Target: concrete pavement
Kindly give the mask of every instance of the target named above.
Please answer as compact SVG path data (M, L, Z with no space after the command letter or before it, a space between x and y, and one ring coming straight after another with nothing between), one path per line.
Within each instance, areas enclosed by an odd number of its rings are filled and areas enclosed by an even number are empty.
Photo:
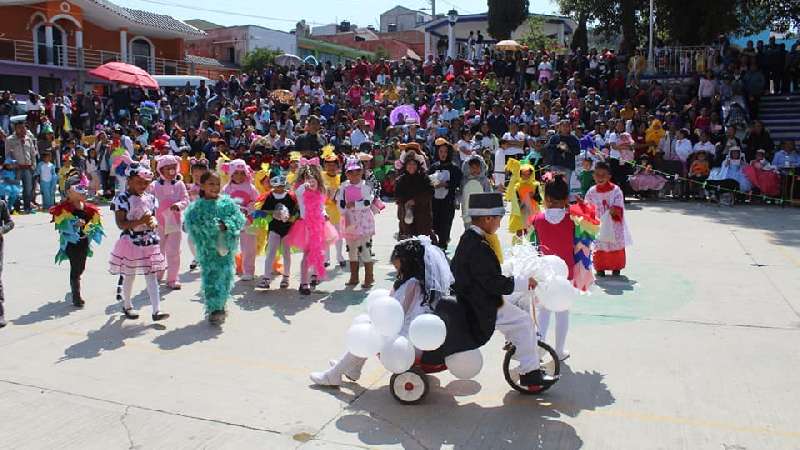
M188 248L184 256L183 291L164 292L163 308L174 316L159 325L150 322L147 295L141 291L134 302L142 309L142 320L124 321L114 300L115 278L107 274L107 256L118 233L105 210L107 238L91 259L84 279L87 307L76 311L68 301L68 267L52 264L58 238L43 214L14 217L18 227L6 237L4 281L9 326L0 331L0 439L3 448L109 449L114 448L394 448L799 449L800 391L796 386L796 371L800 364L800 216L795 209L751 207L722 208L705 205L662 202L631 205L627 215L634 241L624 279L603 281L591 296L574 307L568 346L573 356L567 361L562 380L543 397L523 397L510 390L501 377L502 338L498 335L483 349L484 369L474 381L459 381L444 373L432 377L432 392L423 404L409 407L396 404L387 390L388 375L375 359L367 363L362 380L335 390L309 388L308 371L322 369L343 351L345 330L354 316L364 311L362 290L343 290L346 274L337 271L310 298L296 295L298 258L290 291L254 292L254 283L237 283L228 320L220 330L204 322L198 272L188 273ZM388 287L392 276L388 259L396 226L393 204L379 218L376 242L378 287ZM134 293L144 290L144 280L136 281ZM463 227L453 229L454 240Z

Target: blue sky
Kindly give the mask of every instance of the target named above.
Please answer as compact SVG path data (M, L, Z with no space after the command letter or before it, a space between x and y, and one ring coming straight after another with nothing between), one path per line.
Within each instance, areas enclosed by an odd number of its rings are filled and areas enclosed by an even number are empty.
M293 1L271 0L266 1L240 0L193 0L189 2L179 2L175 0L110 0L122 6L170 15L179 19L202 19L223 25L254 24L276 29L287 30L293 29L296 22L303 18L315 25L332 23L347 20L360 26L378 25L378 18L381 13L399 4L411 8L425 8L430 6L428 0L305 0ZM461 14L486 12L486 0L437 0L437 13L445 13L453 7ZM530 8L531 12L555 14L558 6L551 0L532 0Z

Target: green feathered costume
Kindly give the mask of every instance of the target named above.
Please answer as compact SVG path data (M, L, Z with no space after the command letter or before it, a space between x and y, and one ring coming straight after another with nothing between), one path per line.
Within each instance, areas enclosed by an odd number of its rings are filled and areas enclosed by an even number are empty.
M239 205L226 195L221 195L217 200L209 200L201 198L189 205L185 212L184 223L187 230L196 247L196 258L200 265L202 273L202 289L206 307L206 314L219 310L223 310L232 288L234 275L234 257L238 250L239 235L245 224L246 219L240 210ZM219 226L222 222L226 228L225 232L220 231ZM228 250L221 256L219 247L223 247ZM223 238L219 238L221 232Z

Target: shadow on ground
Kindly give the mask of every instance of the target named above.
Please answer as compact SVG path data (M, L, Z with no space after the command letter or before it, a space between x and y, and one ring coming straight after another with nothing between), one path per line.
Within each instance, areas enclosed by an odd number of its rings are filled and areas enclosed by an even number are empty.
M123 347L127 339L135 338L141 335L147 330L152 328L157 329L162 329L164 325L152 324L147 324L137 321L127 321L123 318L116 316L110 316L102 327L96 330L89 331L84 340L72 345L65 349L64 354L58 362L74 359L90 359L98 357L103 353L115 350Z
M502 406L487 407L472 403L459 403L458 397L483 396L480 384L475 381L453 381L442 387L436 375L429 378L431 391L421 404L413 405L402 405L393 400L386 385L362 393L353 383L345 387L353 392L348 394L343 390L321 390L349 403L333 425L340 431L357 435L359 441L365 446L400 445L406 449L451 447L456 449L501 448L577 449L583 447L583 442L573 427L560 419L565 416L576 417L583 411L590 411L613 404L615 400L603 380L604 375L597 372L573 372L564 364L561 380L553 389L540 396L525 396L510 389L502 398Z
M23 325L29 325L45 321L59 319L67 316L80 309L72 305L71 300L71 294L67 293L62 301L55 301L43 304L37 309L21 316L12 321L13 324L18 326Z

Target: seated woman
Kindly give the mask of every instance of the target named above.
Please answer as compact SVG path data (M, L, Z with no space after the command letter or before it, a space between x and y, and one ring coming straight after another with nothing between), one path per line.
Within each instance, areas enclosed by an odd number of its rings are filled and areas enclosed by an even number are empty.
M755 159L748 165L744 167L743 171L746 177L761 194L769 196L778 196L780 193L780 176L777 168L770 164L766 157L766 152L763 148L756 151Z
M717 188L711 190L717 200L723 204L732 205L735 199L734 190L738 194L750 192L752 187L751 183L744 174L744 166L747 165L740 148L731 148L726 159L725 159L720 167L715 167L711 172L707 181L707 185Z
M629 182L633 191L643 196L651 195L657 198L659 192L663 189L666 183L666 179L661 175L654 173L652 164L646 156L640 159L636 174L630 177Z

